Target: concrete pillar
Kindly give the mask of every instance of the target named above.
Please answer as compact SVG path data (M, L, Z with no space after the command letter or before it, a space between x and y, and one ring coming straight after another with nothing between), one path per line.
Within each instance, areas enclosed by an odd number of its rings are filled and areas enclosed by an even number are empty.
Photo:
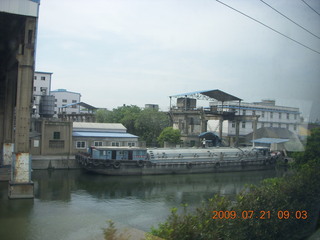
M11 176L11 180L9 183L9 187L8 196L10 199L25 198L34 198L34 188L33 183L31 180L31 161L30 154L28 153L15 153L14 156L13 160Z
M223 124L223 120L221 117L219 120L219 137L222 141L222 132Z
M26 17L25 24L22 34L23 38L20 43L19 47L19 51L17 55L18 65L16 111L15 145L14 146L15 150L12 163L11 176L11 180L9 183L8 197L12 199L15 198L34 198L34 189L33 182L31 182L31 163L29 151L29 131L30 125L31 105L33 85L34 63L35 34L36 30L36 18L30 17Z
M6 76L5 93L5 99L4 103L5 105L4 110L3 131L3 146L2 157L3 161L1 165L8 166L12 164L12 157L14 150L14 133L13 129L14 129L13 125L14 119L14 112L16 93L15 94L16 84L16 76L17 78L15 71L8 72L8 75Z
M257 127L258 118L255 118L253 121L253 139L251 140L255 140L256 139L256 135ZM253 141L253 146L255 146L255 144Z
M204 119L202 119L201 122L201 132L207 132L207 130L208 120Z
M2 165L0 169L0 181L9 181L11 176L11 165L13 157L14 145L13 143L4 143L3 146L3 161Z
M12 158L14 150L14 143L4 143L3 146L3 164L4 166L11 165L12 161Z
M236 136L235 147L238 147L239 145L239 137L240 125L240 121L237 121L235 122L236 124L235 128L236 126Z

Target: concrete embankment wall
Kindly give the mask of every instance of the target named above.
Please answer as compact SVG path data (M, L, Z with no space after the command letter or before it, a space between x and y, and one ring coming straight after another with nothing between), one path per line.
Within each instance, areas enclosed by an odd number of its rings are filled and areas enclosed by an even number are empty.
M76 160L74 156L32 156L32 168L33 170L46 169L77 169L81 168L81 167Z

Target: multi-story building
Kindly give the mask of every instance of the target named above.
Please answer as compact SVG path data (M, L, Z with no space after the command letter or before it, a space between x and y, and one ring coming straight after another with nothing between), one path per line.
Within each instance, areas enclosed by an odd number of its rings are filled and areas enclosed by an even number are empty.
M34 116L38 117L40 112L39 107L41 99L42 96L46 96L50 95L51 87L51 82L52 74L54 73L48 72L43 72L37 71L34 73L33 90L33 110Z
M79 114L80 112L80 106L73 103L79 103L81 98L81 94L76 92L67 91L66 89L58 89L56 90L51 91L51 96L52 94L55 98L55 103L54 112L55 116L63 111L63 113L70 114ZM72 105L69 107L63 107L67 105Z
M264 127L271 127L286 128L294 133L298 134L300 121L300 115L299 108L281 106L277 106L275 100L262 100L261 102L247 103L244 102L240 104L228 102L224 102L223 107L221 103L215 102L211 102L210 106L219 108L225 111L235 112L236 114L245 115L253 115L259 116L257 126L258 129ZM235 122L231 121L224 121L223 126L223 136L234 136L236 132ZM240 124L240 135L245 135L251 133L253 130L253 121L242 121ZM213 122L210 127L212 131L216 128L218 123Z

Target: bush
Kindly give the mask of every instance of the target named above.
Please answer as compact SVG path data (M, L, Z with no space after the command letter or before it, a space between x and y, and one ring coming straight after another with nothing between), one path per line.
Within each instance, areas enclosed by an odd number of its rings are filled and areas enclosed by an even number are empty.
M232 202L224 197L216 196L205 203L193 213L188 213L186 207L181 215L177 215L177 209L173 209L166 222L161 224L156 228L151 229L152 234L169 240L218 239L287 239L301 239L306 237L319 227L320 205L320 136L320 130L316 129L312 133L307 144L305 152L298 155L297 165L296 171L290 175L280 178L265 179L260 187L252 186L245 189L242 193L238 195L236 201ZM236 213L237 217L227 219L226 211ZM222 215L216 219L211 219L216 214L212 211L221 211Z

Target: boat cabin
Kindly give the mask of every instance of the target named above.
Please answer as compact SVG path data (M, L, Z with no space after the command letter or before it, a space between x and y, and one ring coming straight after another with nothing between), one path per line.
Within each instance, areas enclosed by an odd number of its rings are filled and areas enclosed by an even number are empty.
M142 148L124 147L89 147L88 152L92 158L92 159L109 160L134 160L132 161L146 160L147 156L147 149Z

